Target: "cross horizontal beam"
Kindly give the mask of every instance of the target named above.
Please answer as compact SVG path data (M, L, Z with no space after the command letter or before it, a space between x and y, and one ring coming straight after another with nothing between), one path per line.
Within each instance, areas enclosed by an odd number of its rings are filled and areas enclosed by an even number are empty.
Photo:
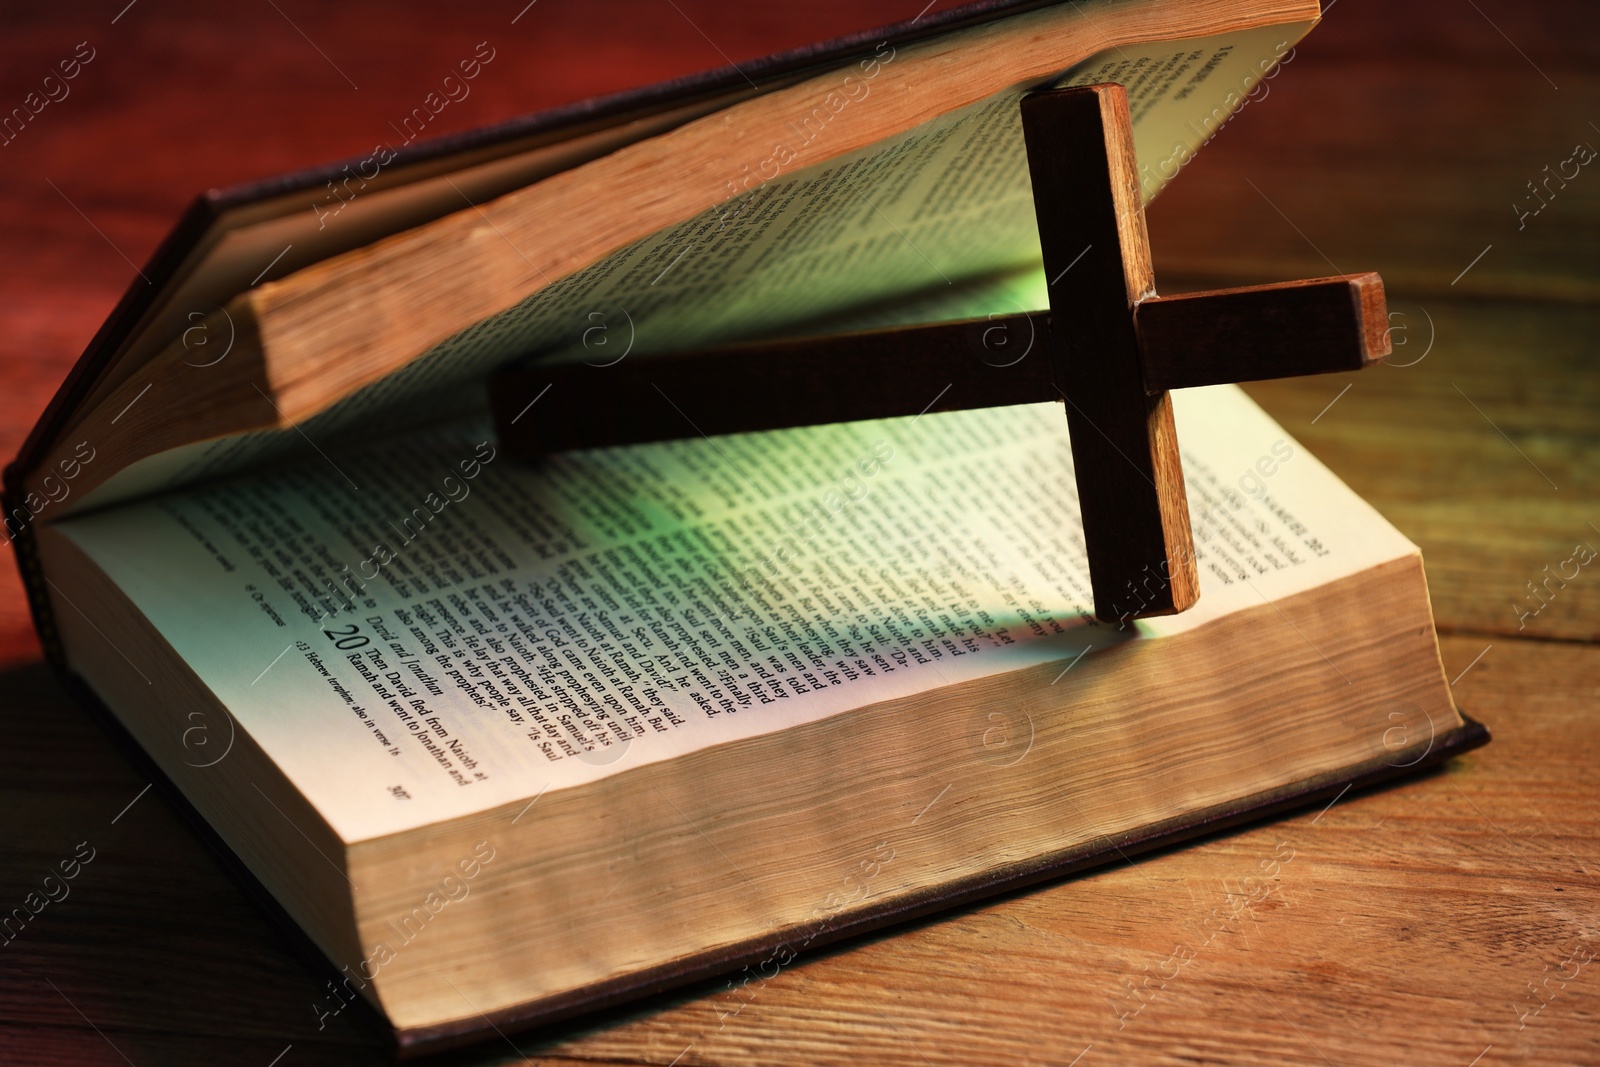
M506 445L520 455L946 411L1060 400L1049 357L1053 341L1051 312L1040 311L876 331L729 346L696 352L631 356L609 367L579 362L525 366L500 373L491 389L491 402ZM1373 273L1145 300L1135 310L1145 391L1358 370L1390 354L1381 280ZM528 400L550 387L534 418L518 419Z

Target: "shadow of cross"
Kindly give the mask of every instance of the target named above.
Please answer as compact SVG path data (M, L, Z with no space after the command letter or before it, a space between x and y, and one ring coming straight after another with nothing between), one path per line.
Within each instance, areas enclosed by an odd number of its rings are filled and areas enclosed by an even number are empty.
M1390 353L1384 292L1379 275L1368 273L1164 297L1156 295L1126 93L1119 84L1031 92L1021 102L1021 115L1051 310L818 337L798 337L592 363L527 364L500 371L490 381L490 403L502 445L525 460L561 450L1058 400L1065 404L1096 616L1112 622L1182 612L1198 599L1198 574L1169 389L1354 370L1379 362ZM1022 357L1008 354L1019 338L1027 338ZM1036 344L1049 359L1024 359ZM946 383L930 403L928 383ZM547 391L551 400L523 419Z

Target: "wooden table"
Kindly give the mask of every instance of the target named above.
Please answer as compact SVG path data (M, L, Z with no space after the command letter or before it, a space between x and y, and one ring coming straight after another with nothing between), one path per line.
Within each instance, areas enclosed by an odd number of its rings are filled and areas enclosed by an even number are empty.
M1424 549L1446 663L1461 705L1494 729L1495 743L1424 779L918 924L798 962L718 1025L729 996L715 983L549 1033L489 1044L459 1062L724 1064L1023 1063L1501 1064L1600 1063L1600 962L1600 863L1600 562L1587 567L1518 628L1526 587L1585 543L1600 548L1600 174L1586 168L1520 229L1511 205L1581 140L1600 146L1600 20L1590 5L1341 0L1263 98L1227 127L1149 213L1159 276L1168 290L1377 268L1389 282L1398 345L1394 367L1251 388L1277 418ZM96 51L65 100L51 105L0 153L0 452L9 455L133 273L194 189L363 153L481 39L498 50L470 98L438 117L441 132L914 14L914 3L763 5L696 0L620 5L551 0L476 8L358 3L322 8L297 0L216 10L118 0L90 11L42 7L9 16L0 45L0 104L9 109L82 40ZM317 982L41 663L14 572L0 568L1 908L15 906L81 841L95 850L70 891L0 949L0 1063L281 1064L382 1062L378 1038L346 1015L316 1030ZM1133 1016L1126 985L1143 981L1279 842L1295 850L1274 893L1245 910Z

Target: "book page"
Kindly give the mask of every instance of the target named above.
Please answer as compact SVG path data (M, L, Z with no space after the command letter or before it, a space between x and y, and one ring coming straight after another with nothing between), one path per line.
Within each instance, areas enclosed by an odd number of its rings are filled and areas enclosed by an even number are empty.
M898 137L815 167L786 170L782 163L813 140L835 136L873 103L874 74L895 64L892 46L840 73L836 90L819 95L815 109L795 115L788 141L755 151L740 183L730 183L724 203L546 286L516 306L459 333L398 371L305 420L298 429L256 431L183 447L137 462L68 505L86 509L227 473L335 440L438 412L441 395L463 408L481 396L481 381L491 370L522 359L579 360L626 351L631 358L780 334L825 316L919 293L933 293L999 273L1040 269L1039 243L1019 111L1019 99L1033 86L1020 86L933 119ZM1107 49L1062 75L1058 86L1118 82L1127 86L1144 199L1153 198L1238 111L1271 91L1271 79L1311 24L1293 23L1188 40L1133 43ZM951 317L986 313L957 305L946 310ZM593 345L601 336L610 347L601 354Z
M1057 661L1070 688L1075 659L1198 624L1417 551L1232 386L1175 395L1204 593L1197 608L1174 619L1119 624L1092 620L1065 414L1051 403L562 454L531 468L496 452L486 424L457 423L57 524L126 592L233 715L347 841L361 840L584 783L655 761L969 679Z

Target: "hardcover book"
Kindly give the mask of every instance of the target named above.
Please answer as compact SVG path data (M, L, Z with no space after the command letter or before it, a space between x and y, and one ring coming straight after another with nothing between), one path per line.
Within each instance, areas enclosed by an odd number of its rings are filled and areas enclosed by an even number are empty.
M497 447L484 381L508 364L647 359L709 345L1039 308L1047 303L1018 111L1022 93L1048 85L1127 85L1147 200L1268 80L1320 13L1305 0L980 3L758 62L199 198L112 314L5 475L5 514L47 653L264 900L332 969L320 1018L364 1001L410 1055L572 1015L721 972L788 966L822 944L1429 766L1488 737L1454 706L1440 661L1420 552L1233 386L1175 397L1203 596L1174 618L1108 623L1094 619L1067 427L1059 404L1025 405L560 453L526 464ZM662 396L690 422L718 396Z

